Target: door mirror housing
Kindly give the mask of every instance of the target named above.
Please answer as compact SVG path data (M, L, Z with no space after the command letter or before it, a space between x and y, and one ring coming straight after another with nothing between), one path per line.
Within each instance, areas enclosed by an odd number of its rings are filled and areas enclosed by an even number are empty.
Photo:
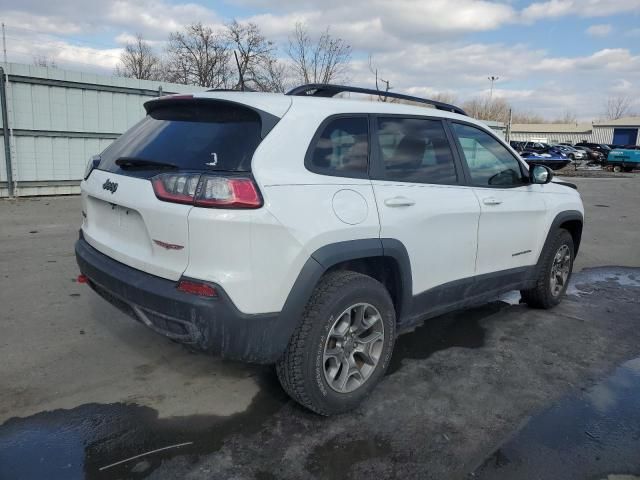
M530 182L533 184L545 184L550 183L553 177L553 173L551 169L543 165L534 165L529 169Z

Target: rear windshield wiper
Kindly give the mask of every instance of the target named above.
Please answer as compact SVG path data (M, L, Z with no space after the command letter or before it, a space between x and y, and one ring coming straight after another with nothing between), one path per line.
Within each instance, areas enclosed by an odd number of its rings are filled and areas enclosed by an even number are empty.
M142 169L146 168L153 169L179 169L179 166L170 163L150 160L132 157L120 157L114 163L124 169L131 168Z

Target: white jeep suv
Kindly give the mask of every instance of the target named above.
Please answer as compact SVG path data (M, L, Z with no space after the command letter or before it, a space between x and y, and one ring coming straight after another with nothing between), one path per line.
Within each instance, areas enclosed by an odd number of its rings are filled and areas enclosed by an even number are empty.
M83 280L99 294L156 332L203 350L229 358L260 363L275 363L283 387L297 402L324 416L355 407L385 374L397 335L436 315L488 300L506 291L521 290L523 300L533 307L552 308L566 291L583 226L583 205L574 186L552 180L552 172L542 165L529 168L509 146L482 123L471 118L455 106L399 94L386 94L415 104L328 98L343 91L379 95L378 91L331 85L306 85L285 94L217 91L157 98L146 103L147 116L90 162L82 185L83 222L75 252ZM430 103L434 108L418 107L415 102Z

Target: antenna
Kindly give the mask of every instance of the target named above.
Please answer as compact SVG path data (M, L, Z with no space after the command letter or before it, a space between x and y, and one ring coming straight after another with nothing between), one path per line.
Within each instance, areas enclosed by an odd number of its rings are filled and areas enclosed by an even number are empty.
M245 88L243 75L238 58L237 53L234 49L234 55L238 70L239 77L240 89L241 91L245 91Z
M2 39L3 53L4 63L7 64L7 56L6 45L5 28L5 24L6 23L2 22Z

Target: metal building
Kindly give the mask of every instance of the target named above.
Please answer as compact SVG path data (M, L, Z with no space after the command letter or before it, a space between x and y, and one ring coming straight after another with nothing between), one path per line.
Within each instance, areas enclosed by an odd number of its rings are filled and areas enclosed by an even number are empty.
M616 120L601 121L593 123L571 124L512 124L510 140L523 141L538 141L546 143L554 143L567 142L572 143L585 142L626 145L631 144L640 145L640 117L629 117Z
M165 94L204 90L203 88L159 82L113 77L28 65L10 63L1 68L0 90L2 102L0 157L0 198L11 193L16 196L79 193L79 184L89 158L104 149L111 142L145 115L143 103L150 98Z

